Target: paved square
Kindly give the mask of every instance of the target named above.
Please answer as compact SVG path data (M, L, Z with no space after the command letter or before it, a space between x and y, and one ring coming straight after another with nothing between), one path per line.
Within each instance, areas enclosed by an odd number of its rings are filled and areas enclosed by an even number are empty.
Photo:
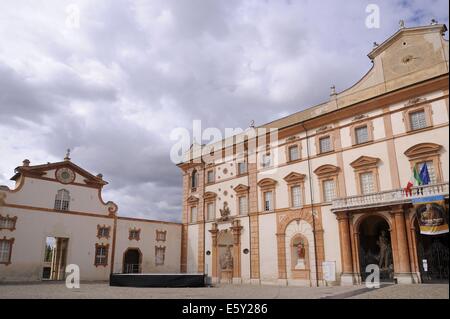
M449 299L449 284L393 285L384 285L379 289L368 289L364 286L341 287L343 286L314 288L308 287L287 287L243 285L226 285L208 288L139 288L111 287L106 283L81 283L80 289L67 289L64 283L58 282L46 282L48 283L25 284L16 284L0 285L0 299L30 298L35 299L61 298L66 299L104 299L128 298L135 299L231 299L308 299L331 298L352 298L377 299L384 298L395 299L399 298L430 299Z

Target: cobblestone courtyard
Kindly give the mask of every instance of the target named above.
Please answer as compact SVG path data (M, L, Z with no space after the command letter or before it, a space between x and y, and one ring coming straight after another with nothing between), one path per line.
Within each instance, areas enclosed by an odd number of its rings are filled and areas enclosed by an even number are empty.
M0 299L23 298L34 298L38 299L59 298L69 299L78 298L133 298L156 299L160 298L175 299L207 299L211 298L222 299L274 299L278 298L284 299L353 298L374 299L385 298L394 299L398 298L431 299L449 299L449 284L393 285L384 285L378 289L368 289L364 286L340 287L321 287L317 288L239 285L226 285L218 287L204 288L137 288L111 287L106 283L81 283L80 289L67 289L64 283L58 282L49 282L46 283L0 285Z

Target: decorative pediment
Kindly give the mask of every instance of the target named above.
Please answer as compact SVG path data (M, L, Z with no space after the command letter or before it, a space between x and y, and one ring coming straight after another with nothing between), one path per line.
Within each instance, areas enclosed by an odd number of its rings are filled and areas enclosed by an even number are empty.
M432 155L438 154L440 151L442 147L441 145L432 143L421 143L413 146L407 149L404 153L407 157L412 158L423 156Z
M207 191L209 192L205 192L204 197L205 200L211 200L216 198L217 196L217 194L213 192Z
M99 187L109 184L105 181L104 182L102 175L100 174L96 176L83 169L69 160L66 160L61 162L49 163L40 165L36 165L30 166L29 163L24 161L24 165L20 166L15 169L16 174L10 180L17 180L21 175L33 177L44 177L48 171L55 170L67 169L76 173L80 175L84 178L84 182L88 185Z
M271 187L275 187L275 186L277 183L277 181L273 179L269 178L264 178L258 182L258 186L263 187L261 188Z
M287 183L298 182L302 182L304 179L306 175L304 174L299 173L295 172L292 172L285 176L284 179Z
M360 114L356 116L351 120L353 121L357 121L368 117L368 115L366 114Z
M314 170L314 173L319 176L334 175L338 174L340 170L340 168L336 166L330 164L326 164L319 167Z
M237 193L244 193L248 192L249 188L250 187L242 184L240 184L235 187L234 186L234 191Z
M413 98L408 100L408 102L404 105L407 106L412 106L426 101L427 99L424 97L415 97Z
M316 132L317 133L318 133L328 130L330 127L326 125L324 126L323 126L317 129Z
M377 158L366 156L360 156L359 158L349 164L355 169L369 167L377 166L377 165L380 160L381 159Z
M294 135L295 136L291 136L286 139L286 142L292 142L300 139L298 136Z
M195 196L192 195L188 197L187 202L190 204L197 203L199 200L199 198Z

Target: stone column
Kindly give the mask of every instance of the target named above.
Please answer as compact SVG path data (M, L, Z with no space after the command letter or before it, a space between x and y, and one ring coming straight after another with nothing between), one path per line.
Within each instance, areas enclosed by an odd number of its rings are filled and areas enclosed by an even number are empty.
M258 197L257 193L258 189L257 182L257 164L248 162L248 167L249 191L249 218L250 240L250 260L251 268L250 279L251 283L256 284L260 284L260 272L259 239L259 231L258 208Z
M350 235L349 217L347 212L337 212L336 217L338 221L339 229L340 242L341 252L342 272L341 277L341 285L351 285L355 284L353 269L352 251Z
M406 229L404 210L402 206L393 206L391 212L394 216L396 235L398 250L398 264L394 266L395 273L394 276L397 280L398 283L406 284L407 283L413 283L413 279L411 271L408 245Z
M216 255L218 254L217 239L218 230L217 223L213 223L212 225L212 229L208 230L211 234L212 242L212 251L211 255L212 261L212 280L213 284L218 282L217 261L218 256Z
M180 273L187 273L187 263L188 241L188 233L189 211L187 200L189 196L190 182L190 177L188 172L184 171L183 174L183 201L182 224L182 236L180 260Z
M243 227L241 226L240 225L240 220L234 220L231 228L233 236L233 280L232 278L233 283L235 283L240 284L241 282L241 253L240 255L241 247L241 231Z
M361 276L359 258L359 231L356 231L353 225L353 217L352 215L349 219L349 223L350 229L352 251L353 265L353 271L355 279L357 284L361 284L362 280Z
M182 240L181 245L180 264L180 272L182 273L186 273L187 271L187 265L188 237L188 227L187 223L182 225L182 229L181 240Z
M203 167L199 167L197 173L198 171L198 187L197 187L199 195L199 200L197 208L198 233L198 254L197 258L198 264L198 273L204 273L205 267L205 245L204 241L205 231L204 208L204 194L205 190L204 179L204 175L205 171Z
M276 235L277 239L278 259L278 281L280 285L287 285L287 273L286 256L285 233L277 233Z

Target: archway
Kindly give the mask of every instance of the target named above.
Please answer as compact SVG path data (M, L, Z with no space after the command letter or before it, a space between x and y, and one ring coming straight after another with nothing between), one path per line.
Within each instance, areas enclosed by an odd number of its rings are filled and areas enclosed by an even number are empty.
M390 230L389 225L385 218L379 215L371 215L364 218L359 225L359 244L360 273L363 281L365 280L370 273L366 273L366 266L373 264L378 265L380 270L380 281L393 281L394 275L394 266Z
M312 226L304 220L297 219L290 222L287 226L285 232L285 245L286 267L286 275L288 282L295 282L310 286L315 284L316 278L314 243L314 238Z
M123 259L123 265L122 272L125 273L140 273L141 271L141 266L142 256L141 251L137 248L129 248L124 252Z
M449 277L449 250L448 246L449 238L449 233L434 235L429 235L421 234L418 220L415 216L414 220L414 224L416 239L417 255L420 274L423 283L433 283L444 282L448 283Z

